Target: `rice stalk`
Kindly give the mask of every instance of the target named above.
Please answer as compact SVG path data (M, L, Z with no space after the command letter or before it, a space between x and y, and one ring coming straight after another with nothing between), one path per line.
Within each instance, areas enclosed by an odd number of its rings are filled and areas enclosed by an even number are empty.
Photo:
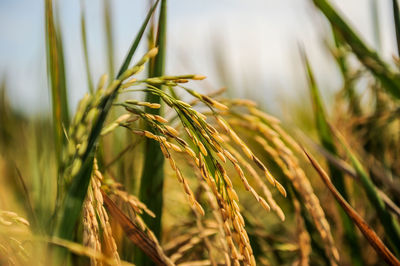
M254 257L252 253L247 234L244 228L244 222L237 202L238 198L231 181L219 160L231 162L245 187L263 207L269 210L268 204L255 190L248 182L240 165L240 161L226 149L221 146L224 142L222 135L211 125L205 121L206 116L196 111L189 105L179 100L150 84L162 84L166 86L175 86L184 79L199 79L204 77L194 75L163 77L148 79L129 84L130 87L143 83L147 83L147 89L128 89L125 91L144 91L158 95L166 105L174 109L180 119L185 131L195 148L194 152L185 141L177 136L178 132L172 128L165 125L166 120L155 115L149 114L141 109L136 100L128 100L117 105L123 106L128 111L144 120L157 134L144 130L131 129L133 133L145 136L158 142L165 157L170 161L171 167L175 170L179 181L183 184L184 190L192 207L200 214L204 214L204 212L193 196L185 181L170 154L169 149L180 152L184 151L193 159L217 200L223 221L225 234L231 254L235 264L244 259L247 263L254 264ZM271 184L275 185L282 194L287 194L281 184L273 178L270 172L220 116L216 116L219 125L253 162L265 175ZM199 94L185 87L184 89L212 109L217 108L226 111L227 109L223 104ZM172 145L166 138L174 139L179 146ZM145 105L152 105L158 103L146 102ZM240 253L236 250L235 241L239 247ZM122 125L129 128L129 122Z
M308 78L310 91L311 93L316 126L320 140L325 149L335 156L337 156L337 151L326 117L325 112L317 85L309 62L305 53L302 49L301 51ZM362 265L363 263L359 251L360 247L357 238L355 227L350 219L342 209L338 206L341 219L344 230L345 238L347 242L347 247L349 248L352 261L354 265ZM329 163L329 170L332 176L335 176L333 183L344 199L348 200L349 197L342 172L333 165Z
M113 265L120 265L120 260L115 241L113 237L108 215L103 206L103 198L100 187L103 177L98 168L96 158L94 162L91 184L84 204L83 211L84 212L83 219L84 230L83 239L85 246L88 246L99 252L103 251L105 254L114 260ZM100 263L91 258L91 265L102 265ZM102 248L102 243L104 244Z

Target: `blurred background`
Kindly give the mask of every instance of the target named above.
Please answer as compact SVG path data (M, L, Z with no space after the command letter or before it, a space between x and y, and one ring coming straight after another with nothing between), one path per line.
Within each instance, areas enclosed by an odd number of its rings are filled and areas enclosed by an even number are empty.
M310 1L300 0L284 0L280 1L264 0L223 0L217 1L171 0L168 4L167 74L184 73L198 73L208 76L207 83L203 83L201 87L209 90L227 86L230 96L250 98L257 101L263 108L283 119L287 112L288 100L292 105L301 104L309 100L303 66L298 51L298 45L304 46L313 66L325 100L331 103L333 93L341 87L340 74L325 44L325 39L331 39L331 32L326 21L312 5ZM20 0L1 0L0 6L0 75L5 76L7 83L7 93L14 107L24 112L35 113L47 113L50 109L50 103L46 77L44 6L42 1ZM78 101L88 89L81 85L86 83L80 26L80 15L82 2L86 18L90 65L95 82L102 74L107 72L107 63L105 41L103 0L72 1L58 1L62 36L64 42L68 91L71 107L74 111ZM395 50L395 37L393 33L391 1L363 0L334 0L334 4L351 23L369 45L380 51L383 58L390 62ZM115 66L120 65L133 37L143 20L148 8L148 1L140 0L120 0L111 2L111 8L114 46ZM376 27L372 18L377 18Z
M340 265L380 265L381 260L346 215L338 209L328 190L304 156L303 152L290 136L310 148L333 178L334 184L358 212L400 257L400 231L396 232L400 215L400 130L399 112L400 86L399 62L400 44L400 16L396 18L396 0L329 0L357 34L345 27L339 16L329 17L331 26L319 10L331 14L335 11L323 9L326 0L196 0L168 0L167 15L167 44L165 75L198 74L207 76L206 80L190 83L189 87L206 94L227 88L226 94L218 99L231 108L223 114L230 125L281 181L288 192L287 198L277 197L286 215L285 224L275 215L259 215L260 206L254 204L241 185L238 190L245 219L258 262L262 262L265 254L271 265L293 264L301 252L311 265L336 265L335 248L328 229L318 226L323 223L330 224L341 258ZM70 172L82 160L75 152L83 146L78 132L95 132L86 120L80 124L65 123L59 114L69 108L73 118L79 100L89 91L81 26L86 25L90 77L96 84L102 74L107 73L114 77L144 19L152 1L146 0L47 0L47 21L52 21L50 9L55 2L54 15L56 30L45 31L45 0L0 0L0 209L37 214L40 226L47 228L53 218L57 188L61 183L53 177ZM155 159L145 140L120 127L111 135L100 137L101 124L91 144L100 142L97 157L105 177L103 185L113 191L120 191L105 181L119 181L133 196L144 190L138 184L152 183L154 179L141 178L142 174L160 169L142 162ZM153 194L164 200L162 245L175 247L174 238L185 233L190 242L193 235L186 233L196 224L173 172L166 166L165 175L165 193ZM46 57L57 62L61 43L64 54L68 102L62 97L51 99L50 79L63 79L62 62L48 75ZM118 228L116 232L121 259L132 261L131 245ZM184 174L196 182L192 166L183 155L177 162ZM132 61L136 62L148 49L149 37L145 35ZM263 114L248 101L227 100L234 98L254 100L262 110L283 120L282 128L275 119ZM51 44L52 50L46 51L46 36L55 36L57 31L61 36L61 42ZM181 261L204 259L196 249L191 249ZM108 121L101 121L108 124L125 111L113 107ZM132 121L132 129L145 129L143 121ZM300 236L306 231L310 238L303 243ZM29 204L32 196L33 207L23 202L24 194ZM63 90L62 81L52 89ZM332 28L336 31L336 45L333 40ZM3 242L0 237L0 266ZM326 218L317 215L323 208ZM63 138L66 130L68 136L77 140ZM230 176L234 168L226 166ZM205 191L198 185L199 196ZM260 135L267 145L260 145ZM88 110L83 117L90 120ZM167 255L176 254L171 248ZM372 49L363 48L363 42ZM157 146L156 154L162 156ZM312 247L312 252L303 250Z

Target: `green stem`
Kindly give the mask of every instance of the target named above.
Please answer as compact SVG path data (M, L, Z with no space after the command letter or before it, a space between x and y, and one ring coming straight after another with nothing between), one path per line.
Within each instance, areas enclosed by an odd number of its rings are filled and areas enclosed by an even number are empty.
M149 228L159 240L161 235L161 224L163 201L163 195L164 173L163 169L164 157L160 148L159 143L153 140L147 139L145 145L145 154L143 171L141 179L140 191L139 195L142 202L147 205L149 209L153 211L156 216L154 219L146 216L142 218ZM158 53L153 62L150 62L149 75L150 77L157 76L162 76L164 73L166 45L166 12L167 4L166 0L162 0L161 3L160 14L158 24L158 33L156 42L156 46L158 46ZM152 265L152 261L141 252L137 252L135 260L136 264L141 265ZM151 93L147 93L146 97L146 101L156 103L161 103L160 97ZM159 109L145 108L147 113L160 115L161 110ZM149 126L147 129L150 130Z

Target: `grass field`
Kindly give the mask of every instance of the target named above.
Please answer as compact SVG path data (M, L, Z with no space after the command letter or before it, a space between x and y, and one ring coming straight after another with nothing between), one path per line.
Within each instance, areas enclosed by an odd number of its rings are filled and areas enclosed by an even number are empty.
M297 53L304 63L295 67L307 80L311 105L287 102L284 109L297 120L295 124L280 120L261 108L266 103L231 97L230 87L209 92L192 89L208 85L202 73L166 73L168 30L168 0L149 1L147 14L132 41L121 65L116 65L112 1L103 0L103 8L107 73L95 79L88 42L87 11L89 2L81 6L80 22L84 69L88 80L80 86L88 90L72 112L69 92L62 27L58 6L53 0L43 0L48 91L52 106L47 115L29 115L14 106L8 95L11 90L4 75L0 88L0 265L257 265L400 265L400 124L398 119L400 114L400 13L397 0L391 0L394 39L398 48L390 62L369 46L340 12L327 0L308 0L329 25L325 36L321 36L341 76L341 85L335 98L323 103L325 91L318 82L320 78L305 49L299 44ZM377 16L371 16L373 31L379 30ZM230 78L220 67L219 75L231 86ZM223 64L216 48L216 62ZM142 54L139 47L147 47Z

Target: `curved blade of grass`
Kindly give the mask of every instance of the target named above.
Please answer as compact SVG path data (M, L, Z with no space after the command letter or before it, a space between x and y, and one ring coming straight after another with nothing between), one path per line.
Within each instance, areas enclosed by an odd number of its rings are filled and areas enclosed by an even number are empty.
M87 43L86 24L84 12L84 0L82 0L81 3L81 33L84 56L85 66L88 84L89 92L92 94L94 91L94 87L91 75L89 60L88 50Z
M382 224L386 234L387 238L388 238L395 253L398 255L400 254L400 229L398 224L392 215L385 209L385 205L383 200L379 195L377 189L371 180L369 175L355 155L351 150L346 142L342 136L336 131L334 131L335 135L345 150L347 155L352 163L354 168L358 175L369 200L375 208L377 212L377 215Z
M46 52L47 60L47 70L52 99L53 125L54 129L56 153L58 158L59 165L61 165L61 153L63 145L66 143L66 139L64 135L64 128L68 128L69 124L69 115L66 83L65 76L64 62L62 44L60 34L57 30L54 16L52 0L45 0L45 10L46 40L47 54Z
M324 14L340 37L351 47L353 52L364 66L371 71L372 74L378 79L389 94L396 98L400 98L400 77L399 73L393 72L385 62L379 57L377 53L368 47L338 13L326 0L313 0L314 4L318 7L320 11Z
M149 11L139 31L128 52L123 64L122 65L117 75L117 78L122 75L123 72L128 69L129 64L142 38L148 23L149 23L150 19L156 8L160 0L157 0Z
M109 75L110 77L114 77L114 68L115 70L114 63L114 52L113 54L114 49L114 45L112 33L112 12L110 2L110 0L105 0L103 1L104 5L104 13L105 23L106 43L107 51L108 69Z
M337 155L337 151L334 142L333 137L326 119L325 112L318 88L309 62L304 50L300 49L306 69L312 101L318 135L323 147L333 155ZM354 226L351 220L342 209L338 205L338 208L342 222L345 237L350 253L353 265L363 265L361 254L359 253L360 248ZM331 175L335 177L332 181L336 188L343 197L344 199L348 200L348 196L342 172L334 165L328 161L328 165Z
M86 150L82 156L82 166L76 176L72 180L63 204L60 209L57 210L55 235L63 239L72 240L74 236L73 232L84 202L90 180L96 144L100 135L104 123L108 113L117 94L119 87L118 85L112 93L99 104L98 109L100 112L98 118L94 123L88 139L88 144ZM148 23L144 23L141 28L134 41L136 45L132 45L129 54L132 56L127 56L121 68L124 72L126 70L135 51L142 37L143 27L144 29ZM66 250L64 250L59 254L60 256L56 259L63 260L63 254L66 254ZM153 9L149 11L150 15L155 10Z
M396 41L398 56L400 56L400 15L399 6L397 0L392 0L393 12L393 16L395 28L396 37Z
M329 177L314 158L313 158L303 149L304 152L313 166L316 170L327 187L331 192L337 201L343 209L357 226L368 241L381 258L390 265L400 265L400 263L397 259L385 245L379 237L375 232L363 219L347 202L340 194L332 183Z
M157 244L150 238L135 224L122 212L106 194L102 190L102 194L104 199L104 203L107 209L111 215L121 226L123 230L129 239L148 256L154 264L159 265L170 265L170 262L165 261L164 257L160 256L159 251L157 248Z

